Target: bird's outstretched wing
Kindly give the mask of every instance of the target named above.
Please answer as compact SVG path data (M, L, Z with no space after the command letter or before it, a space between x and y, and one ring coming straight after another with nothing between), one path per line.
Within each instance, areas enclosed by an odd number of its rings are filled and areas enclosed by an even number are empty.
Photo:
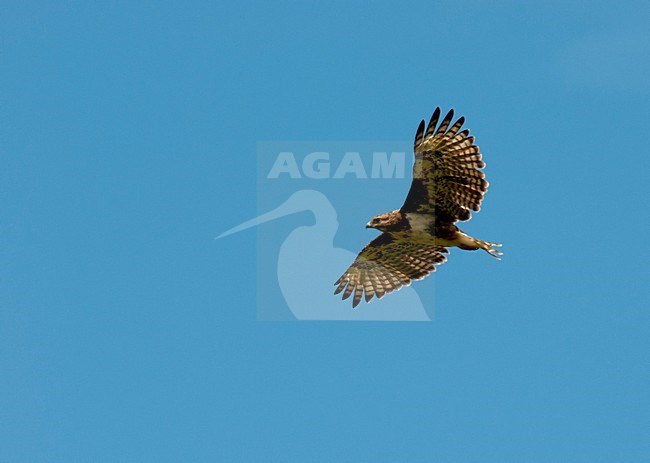
M402 212L415 212L435 215L440 219L450 222L470 220L470 210L477 211L489 184L481 170L484 166L478 146L474 144L474 137L469 135L469 130L459 131L464 122L464 117L459 118L455 123L451 124L454 113L451 109L436 129L440 115L440 108L436 108L426 129L424 119L420 124L416 133L414 144L415 158L412 183L404 204L401 208Z
M395 236L389 233L383 233L364 247L355 260L342 276L335 283L337 287L334 294L343 293L342 299L346 299L353 293L353 307L357 306L363 295L368 302L375 294L379 299L385 294L399 289L404 285L409 285L412 280L419 280L424 278L431 272L435 271L434 265L440 264L446 261L444 254L448 252L446 248L414 242L407 237Z

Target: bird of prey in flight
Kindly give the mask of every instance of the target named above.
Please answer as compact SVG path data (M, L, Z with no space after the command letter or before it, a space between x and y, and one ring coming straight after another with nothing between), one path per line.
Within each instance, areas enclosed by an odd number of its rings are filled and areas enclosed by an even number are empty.
M435 270L435 266L445 262L448 247L456 247L466 250L482 249L497 259L503 254L497 249L501 244L479 240L463 233L454 223L471 219L470 211L478 211L488 185L481 170L485 165L468 129L460 130L464 122L464 116L452 123L454 111L450 110L438 125L441 113L440 108L436 108L425 131L425 120L421 121L415 136L413 176L411 186L404 203L400 209L378 215L369 221L365 227L379 229L383 233L366 245L343 275L337 280L334 295L343 292L343 300L353 295L352 306L356 307L363 296L368 303L374 295L379 298L415 280L421 280Z

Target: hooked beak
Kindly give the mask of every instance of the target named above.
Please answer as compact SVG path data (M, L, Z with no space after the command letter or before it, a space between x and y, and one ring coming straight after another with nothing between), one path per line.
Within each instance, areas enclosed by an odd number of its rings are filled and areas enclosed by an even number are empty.
M371 224L371 222L368 222L365 227L368 228L374 228Z

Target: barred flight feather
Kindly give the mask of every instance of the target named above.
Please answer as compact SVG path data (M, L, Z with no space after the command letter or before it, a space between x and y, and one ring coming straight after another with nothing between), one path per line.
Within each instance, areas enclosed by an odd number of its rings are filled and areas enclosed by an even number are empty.
M417 129L414 140L414 159L412 184L401 209L375 217L393 217L391 222L367 226L380 229L383 233L369 243L360 253L344 274L336 282L335 294L343 293L341 298L346 299L352 296L352 304L355 308L363 297L368 303L374 296L378 299L416 280L423 279L435 270L436 266L445 262L448 249L435 243L443 242L445 246L456 246L466 249L484 249L494 257L498 257L501 253L493 248L501 245L475 239L463 234L453 223L471 219L471 211L478 211L489 185L482 170L485 166L478 145L468 129L461 129L466 119L460 116L453 124L454 110L450 110L441 120L441 111L438 106L434 111L427 125L423 119ZM441 241L437 241L435 234L439 231L450 234Z

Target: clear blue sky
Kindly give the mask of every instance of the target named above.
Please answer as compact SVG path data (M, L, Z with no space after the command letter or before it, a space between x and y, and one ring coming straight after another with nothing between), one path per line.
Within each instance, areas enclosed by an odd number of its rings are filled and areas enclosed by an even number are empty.
M648 121L650 117L649 2L358 2L184 2L5 2L0 12L0 462L212 462L216 461L339 462L645 462L650 460L650 298L648 294ZM456 252L435 277L436 321L427 323L256 322L255 230L215 242L213 236L255 215L255 145L260 140L406 140L437 105L464 113L486 157L491 188L482 211L465 227L476 235L505 243L505 259L498 263L484 255ZM370 236L360 223L342 223L336 241L356 248ZM388 208L368 200L363 220Z

